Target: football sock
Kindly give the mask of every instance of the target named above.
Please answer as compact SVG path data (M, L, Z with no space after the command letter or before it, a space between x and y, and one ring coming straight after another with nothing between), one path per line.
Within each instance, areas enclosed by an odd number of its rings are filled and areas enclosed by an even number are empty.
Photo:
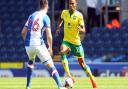
M32 75L32 71L34 67L33 64L33 62L31 61L28 62L27 73L27 83L26 87L30 87L31 83Z
M96 88L96 82L94 76L93 76L89 67L89 66L86 65L83 69L84 69L84 70L88 75L90 78L93 88Z
M84 68L84 70L92 80L93 76L89 67L89 66L86 65Z
M66 57L66 54L61 54L61 56L62 64L66 73L68 77L72 77L71 76L69 69L68 61Z
M60 77L55 67L51 67L50 70L52 76L58 86L59 87L63 87Z

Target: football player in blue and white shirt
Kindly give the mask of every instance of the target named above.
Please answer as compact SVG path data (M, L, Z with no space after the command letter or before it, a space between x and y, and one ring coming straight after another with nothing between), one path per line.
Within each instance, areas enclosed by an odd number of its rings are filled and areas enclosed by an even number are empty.
M36 55L37 56L38 56L43 64L45 64L48 68L53 78L58 86L59 89L67 89L65 88L64 88L61 82L58 72L55 67L54 65L51 57L50 54L52 55L52 38L50 24L50 20L48 14L47 16L48 6L48 1L46 0L40 0L40 6L42 8L38 11L37 11L30 15L22 31L22 37L25 42L25 47L27 54L29 58L29 60L27 70L27 83L26 88L29 89L30 89L31 83L30 85L32 76L32 70L34 67L33 63L34 63ZM46 31L47 40L48 46L48 50L46 47L44 43L43 36L43 32Z

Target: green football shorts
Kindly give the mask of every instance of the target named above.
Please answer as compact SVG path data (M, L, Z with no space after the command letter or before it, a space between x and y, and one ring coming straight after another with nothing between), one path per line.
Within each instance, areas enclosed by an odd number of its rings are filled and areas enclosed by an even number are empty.
M67 42L69 41L64 41L63 40L62 45L66 45L69 49L70 47L71 52L69 53L72 54L78 58L84 57L84 51L82 45L77 45Z

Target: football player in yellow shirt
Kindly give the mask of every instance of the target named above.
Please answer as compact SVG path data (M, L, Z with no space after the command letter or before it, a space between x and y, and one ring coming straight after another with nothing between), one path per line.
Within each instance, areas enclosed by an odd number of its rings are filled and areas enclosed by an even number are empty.
M84 60L84 53L83 48L81 43L79 34L81 33L85 33L85 28L84 23L83 16L80 12L76 10L77 4L77 0L69 0L69 9L65 10L63 10L59 19L57 28L56 33L57 35L60 31L60 29L62 25L63 22L64 24L64 37L60 50L61 54L61 58L62 64L66 73L68 77L72 78L74 82L75 82L75 81L70 73L68 63L68 61L66 57L67 54L70 53L77 57L78 61L80 65L84 71L90 78L93 88L94 89L96 89L97 86L94 77L91 72L89 66L87 66Z

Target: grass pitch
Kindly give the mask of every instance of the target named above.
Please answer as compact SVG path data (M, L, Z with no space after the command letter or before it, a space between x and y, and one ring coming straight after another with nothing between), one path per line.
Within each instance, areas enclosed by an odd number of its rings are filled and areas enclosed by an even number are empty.
M128 89L128 77L118 77L114 78L115 77L111 78L96 78L97 84L98 84L98 88L96 89ZM26 78L0 78L0 89L25 89L26 82ZM51 78L33 78L32 80L32 84L31 89L58 89L53 79ZM92 89L92 88L89 78L75 78L76 82L74 87L72 88L75 89ZM64 78L61 79L64 80Z

